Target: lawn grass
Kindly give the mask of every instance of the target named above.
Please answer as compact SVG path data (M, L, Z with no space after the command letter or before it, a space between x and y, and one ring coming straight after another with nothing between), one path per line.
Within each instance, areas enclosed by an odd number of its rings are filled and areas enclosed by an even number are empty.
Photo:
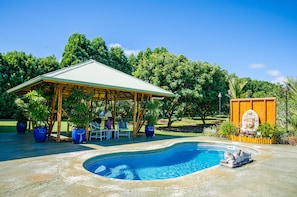
M16 129L16 127L17 121L13 120L0 120L0 133L13 132L17 132ZM61 126L61 130L63 131L67 131L67 121L62 121ZM56 122L53 128L53 131L56 132L57 130L57 122Z
M3 120L1 120L0 123L0 133L9 132L16 132L16 125L17 121Z
M195 133L190 131L186 132L180 132L164 131L156 129L155 130L155 135L172 136L190 137L193 136L202 136L205 134L201 133ZM14 120L0 120L0 133L9 132L16 132L16 123L18 123ZM192 125L202 124L202 122L200 119L184 118L179 121L177 121L173 122L172 126L175 127L181 126ZM67 131L67 121L62 121L61 130L62 131ZM167 122L168 121L164 120L163 121L159 121L157 126L155 127L163 126L167 126ZM207 124L211 124L215 123L216 119L209 118L206 122ZM53 132L57 132L57 122L56 122L53 128ZM140 131L144 133L144 125ZM132 125L130 125L130 126L132 130ZM71 131L71 126L70 129Z

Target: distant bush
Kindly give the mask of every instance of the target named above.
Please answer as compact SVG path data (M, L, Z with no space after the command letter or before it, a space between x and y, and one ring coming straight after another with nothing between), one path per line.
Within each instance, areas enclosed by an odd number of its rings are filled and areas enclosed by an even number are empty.
M217 129L218 128L214 125L212 126L203 128L203 133L205 136L209 136L216 137L218 136Z

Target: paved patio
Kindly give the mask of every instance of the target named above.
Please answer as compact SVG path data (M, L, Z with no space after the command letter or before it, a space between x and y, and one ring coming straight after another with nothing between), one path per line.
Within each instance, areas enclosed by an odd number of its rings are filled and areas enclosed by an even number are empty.
M233 142L219 138L203 137L174 138L170 137L154 137L148 139L144 137L104 141L92 141L85 144L73 144L69 142L56 143L53 139L43 143L35 143L31 134L21 135L14 133L0 134L0 147L1 151L0 160L0 196L6 197L47 196L142 196L229 196L275 196L279 197L284 196L296 196L297 190L297 147L286 145L260 145L240 143L235 144L255 149L259 152L252 157L255 161L239 168L232 169L222 166L217 166L185 176L168 180L146 181L131 181L111 179L106 178L95 175L85 170L82 166L83 161L93 156L101 154L125 151L134 151L156 149L169 146L178 142L192 141L234 144Z

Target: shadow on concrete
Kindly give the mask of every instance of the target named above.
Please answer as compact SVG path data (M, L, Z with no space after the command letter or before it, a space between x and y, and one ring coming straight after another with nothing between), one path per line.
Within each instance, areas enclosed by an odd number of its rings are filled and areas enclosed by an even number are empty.
M49 139L45 142L35 142L34 138L32 133L20 134L11 132L9 133L0 133L0 148L1 152L0 157L0 161L12 160L17 159L33 157L48 155L64 153L74 152L78 151L91 150L91 148L78 144L74 144L71 142L66 142L56 143L54 139Z
M18 159L34 157L56 154L75 152L79 151L92 150L93 148L88 147L83 144L74 144L68 141L62 141L58 144L53 138L49 139L45 142L35 142L33 135L33 133L19 134L12 132L7 133L0 133L0 148L1 152L0 157L0 161L4 161ZM128 144L139 143L178 138L182 138L178 136L158 135L151 137L146 137L143 133L135 137L106 140L101 141L97 140L88 141L87 144L92 144L105 147L121 145Z

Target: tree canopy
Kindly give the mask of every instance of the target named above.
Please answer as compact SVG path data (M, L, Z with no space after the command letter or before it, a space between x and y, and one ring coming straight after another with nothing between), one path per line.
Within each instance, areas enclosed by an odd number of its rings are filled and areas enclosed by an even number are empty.
M172 98L165 98L161 101L159 106L160 112L159 117L168 119L168 127L179 118L186 116L199 116L204 122L208 115L212 115L218 113L218 94L221 93L222 113L228 114L228 104L230 98L263 97L277 96L283 98L282 88L278 85L263 81L252 80L249 78L240 78L233 74L229 74L218 65L200 61L191 61L183 55L176 55L171 53L164 47L158 47L154 49L148 48L144 51L140 51L137 55L126 56L124 51L120 46L116 46L108 48L103 38L95 37L91 42L84 34L74 33L69 38L62 55L62 59L60 63L52 56L41 58L37 58L30 54L14 51L4 54L0 53L0 69L1 73L0 78L0 109L1 113L0 118L11 118L15 107L13 102L16 95L7 95L6 90L35 77L38 75L71 65L79 63L92 59L139 78L169 91L173 92L176 96ZM118 105L124 108L119 110L125 117L132 116L131 108L127 106L127 102Z

